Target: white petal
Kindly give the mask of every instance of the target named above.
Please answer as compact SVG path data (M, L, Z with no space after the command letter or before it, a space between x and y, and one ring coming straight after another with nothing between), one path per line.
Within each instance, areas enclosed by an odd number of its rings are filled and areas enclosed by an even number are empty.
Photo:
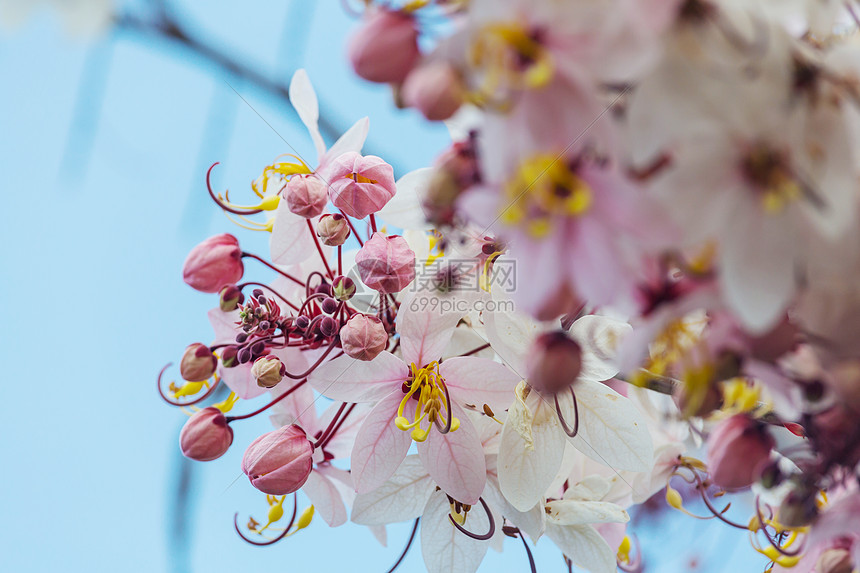
M317 152L317 161L321 159L325 152L325 146L318 127L319 109L317 96L305 70L300 68L293 75L289 88L289 99L299 117L308 130Z
M615 554L600 534L592 527L588 525L565 526L548 523L546 529L546 535L555 542L559 549L577 565L592 573L616 573L616 563Z
M397 389L406 379L408 372L406 365L398 358L388 352L383 352L371 361L360 361L344 355L325 363L319 367L308 377L308 381L315 390L332 399L351 402L375 402Z
M616 470L647 471L651 468L653 460L653 445L644 417L629 400L602 383L585 380L578 380L575 386L579 415L579 424L578 435L571 439L572 444L587 456ZM574 420L574 408L569 393L559 393L559 402L568 425L572 427Z
M488 479L483 495L488 504L498 511L517 527L531 537L532 541L536 542L544 532L546 520L543 502L536 504L526 512L520 512L509 503L502 494L499 488L497 473L497 456L491 455L486 457Z
M357 434L351 456L351 470L356 492L367 493L380 486L393 475L405 457L412 442L410 434L396 427L394 423L399 403L403 396L399 390L395 390L376 405L367 416Z
M616 356L622 339L632 331L632 326L626 322L603 316L595 315L586 315L575 321L570 330L571 335L580 345L582 349L582 370L580 376L590 380L599 381L608 380L617 374L619 370L616 361Z
M315 247L311 231L308 227L307 220L291 212L286 201L281 199L275 212L275 219L270 238L270 252L272 262L277 265L291 265L304 262L312 255L316 253Z
M325 167L328 162L347 152L353 152L360 153L366 140L369 128L369 119L364 117L351 126L331 147L320 161L319 171L325 174Z
M346 522L347 515L343 500L335 484L326 476L317 471L312 471L302 488L314 506L316 511L330 527L336 527Z
M625 523L629 521L629 515L616 504L599 501L586 501L560 500L547 503L548 518L556 525L581 525L601 523Z
M454 329L463 314L455 311L444 312L438 307L424 309L420 304L419 293L415 292L402 301L398 315L396 328L400 336L402 354L405 364L414 363L420 367L440 358L451 338Z
M428 501L421 522L421 544L425 565L429 573L474 573L482 561L489 545L489 541L481 541L470 538L457 530L451 523L448 517L450 509L445 493L437 490ZM480 534L488 531L489 523L481 505L471 509L463 527Z
M406 457L401 465L388 481L373 491L356 496L351 515L352 522L367 525L376 525L392 523L413 519L421 514L428 500L436 487L417 455L411 455Z
M541 501L560 468L564 452L565 440L564 435L559 427L555 410L540 399L537 403L533 414L518 396L510 408L502 432L498 461L499 482L501 491L510 504L519 511L525 512Z
M422 202L435 170L431 168L420 168L406 174L396 182L396 194L376 215L390 225L403 229L431 229L432 225L427 222Z

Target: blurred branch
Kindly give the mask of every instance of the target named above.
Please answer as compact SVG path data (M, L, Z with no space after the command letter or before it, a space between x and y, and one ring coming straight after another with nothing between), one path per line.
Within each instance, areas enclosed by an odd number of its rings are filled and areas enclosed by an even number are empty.
M157 11L154 19L148 20L133 14L123 14L117 17L115 28L148 37L161 39L172 43L202 57L231 74L255 85L279 99L289 100L289 86L272 79L266 75L234 58L214 45L192 35L175 19L165 11ZM319 121L319 128L324 137L332 142L338 137L339 131L321 111Z

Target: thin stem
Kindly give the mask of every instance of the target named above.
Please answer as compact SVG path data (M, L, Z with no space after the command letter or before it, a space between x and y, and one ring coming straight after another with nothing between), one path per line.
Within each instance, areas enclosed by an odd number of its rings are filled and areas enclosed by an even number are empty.
M318 238L313 226L313 225L309 219L307 221L308 228L316 246L319 255L328 274L330 279L334 279L334 274L329 266L328 262Z
M482 541L489 540L495 532L495 523L490 510L483 498L479 498L479 501L484 509L488 518L489 524L489 531L485 534L475 534L467 530L455 520L449 513L448 517L452 524L462 533L473 539Z
M491 347L491 345L489 344L485 344L478 347L463 354L459 355L460 357L464 357L472 355Z
M356 404L351 404L350 406L343 415L340 419L337 424L328 434L324 440L321 440L318 447L323 448L332 440L350 415Z
M265 405L258 409L248 414L237 416L231 416L225 417L228 423L239 420L250 418L259 414L273 406L284 399L304 385L307 381L306 377L305 379L297 383L288 390Z
M393 573L399 566L402 562L410 548L415 538L418 527L420 521L420 517L416 518L414 524L407 542L401 554L397 560L391 568L386 573Z
M304 282L303 282L291 275L279 269L275 266L264 259L254 254L247 252L243 251L241 255L244 258L251 258L256 260L288 279L292 281L301 286L306 286Z
M337 337L333 338L331 343L324 353L319 357L317 361L303 373L298 375L291 374L288 370L285 374L286 377L293 379L300 379L305 378L317 368L334 348L338 340Z
M242 532L238 525L238 511L234 515L234 527L237 533L243 540L252 545L259 546L267 546L276 543L285 537L294 523L297 515L297 495L294 493L294 505L290 521L289 523L278 536L273 539L262 542L255 541L245 536Z
M369 214L369 219L371 227L373 233L377 232L377 227L375 218L374 214Z
M536 565L534 559L533 555L521 531L518 536L521 540L525 549L529 561L530 569L531 573L537 573Z
M208 192L213 201L222 209L233 214L240 215L253 215L262 212L262 209L237 209L229 206L216 196L211 186L211 173L215 166L219 165L219 162L215 162L208 168L206 176L206 183Z
M245 286L258 286L266 289L277 296L279 298L286 304L294 310L298 312L299 309L284 296L267 285L266 284L253 281L249 281L235 286L241 291Z
M160 396L164 401L171 405L179 407L194 405L201 402L214 393L220 381L218 376L215 377L215 381L204 394L197 398L188 402L179 402L167 397L163 391L162 386L162 379L164 372L173 364L168 362L160 371L157 378L157 389Z
M579 421L578 408L578 403L572 386L568 389L570 389L574 407L574 417L575 417L573 430L569 427L561 411L557 394L554 395L554 401L558 417L563 429L568 436L572 438L578 434Z

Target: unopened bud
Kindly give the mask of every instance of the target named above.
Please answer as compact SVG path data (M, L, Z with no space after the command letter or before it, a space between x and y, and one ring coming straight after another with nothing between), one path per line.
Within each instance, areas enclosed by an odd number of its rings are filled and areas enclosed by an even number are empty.
M402 86L402 97L405 104L418 110L430 121L441 121L450 118L463 104L465 92L460 74L448 62L438 61L413 69Z
M419 59L418 34L414 17L404 12L385 9L368 10L364 21L349 41L348 50L349 59L357 75L369 81L381 83L399 83L403 81Z
M748 487L758 479L769 460L771 451L775 443L773 438L761 423L743 414L738 414L719 423L714 429L708 439L708 464L710 476L716 485L729 489L738 489Z
M307 481L313 466L312 457L314 449L303 429L295 425L289 425L258 437L248 448L243 456L242 470L248 477L252 485L261 492L272 495L283 495L295 492Z
M208 380L215 372L217 365L217 359L213 354L209 347L200 343L195 343L188 346L181 360L180 367L180 373L183 379L190 382L196 382Z
M328 201L328 194L325 184L317 177L313 175L296 175L290 179L284 191L289 209L295 214L308 219L318 216L324 211Z
M276 356L270 355L259 357L253 364L251 371L259 387L272 388L278 384L282 380L285 373L285 366Z
M348 224L343 215L339 214L327 214L322 216L317 223L316 230L318 236L325 245L330 246L339 246L344 244L351 232Z
M223 288L220 293L220 309L225 312L230 312L237 309L240 304L244 303L244 294L238 289L236 285L230 285Z
M335 335L338 331L338 322L330 316L326 316L321 319L319 327L320 329L320 333L325 337L331 337Z
M222 365L226 368L232 368L238 364L238 359L237 357L238 351L237 347L233 346L227 346L221 353L221 357Z
M212 293L219 292L223 286L233 284L240 280L244 272L242 253L238 241L232 234L221 234L207 239L193 248L186 259L183 268L183 279L191 287L201 292Z
M229 448L233 440L233 433L224 415L218 408L208 407L197 412L188 419L180 433L180 447L183 455L191 459L199 461L209 461L221 457Z
M582 350L578 343L561 331L543 333L533 343L527 359L526 365L529 385L541 392L555 394L571 386L576 380L582 368Z
M388 336L382 323L377 317L361 314L356 314L349 319L340 331L341 344L344 351L350 357L364 361L371 361L384 350L388 343Z
M337 310L338 306L337 302L334 298L328 297L322 300L321 307L322 311L326 314L331 314Z
M343 302L350 300L354 295L356 291L356 287L354 282L351 278L344 276L336 276L332 283L332 296L337 300Z
M377 232L366 242L356 255L355 259L357 268L362 281L369 287L381 293L397 293L404 289L415 277L415 254L403 237L395 235L387 236Z

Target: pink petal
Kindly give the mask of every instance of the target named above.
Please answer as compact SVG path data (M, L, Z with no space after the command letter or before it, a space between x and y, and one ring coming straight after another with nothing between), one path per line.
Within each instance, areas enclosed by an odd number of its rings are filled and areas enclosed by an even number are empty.
M351 453L357 434L357 433L371 409L371 404L357 404L341 426L333 438L325 445L325 450L334 456L335 459L347 459ZM327 427L334 413L340 405L332 404L323 414L320 419L319 427L323 428Z
M483 404L487 404L496 412L503 412L512 402L515 388L522 378L504 365L486 358L468 357L456 357L444 361L440 366L439 370L447 385L453 399L460 403L476 405L480 410Z
M290 211L286 201L281 200L275 213L275 219L270 239L270 246L271 262L277 265L288 265L300 263L308 259L312 255L317 256L314 242L307 224L308 220L295 214Z
M211 325L215 333L215 337L213 344L235 343L235 338L239 331L238 327L236 323L239 319L239 311L225 312L218 308L213 308L207 314Z
M341 525L346 522L347 516L346 508L339 492L333 481L315 469L309 476L302 489L314 506L315 510L329 526L334 527Z
M279 428L285 425L296 424L306 431L309 437L313 438L317 431L321 429L317 419L314 403L315 398L314 393L309 384L305 383L297 390L271 408L270 419L275 427ZM300 382L285 379L271 390L272 398L277 398Z
M384 398L370 411L358 432L351 456L351 470L355 488L358 493L367 493L377 488L393 475L405 457L412 442L410 433L397 428L394 424L399 404L405 395L398 389Z
M345 355L325 363L314 371L308 378L309 382L315 390L332 399L348 402L375 402L395 390L399 390L408 375L408 368L401 360L388 352L383 352L371 361L356 360Z
M422 462L432 477L443 490L461 503L472 505L477 504L486 483L486 469L484 453L477 431L463 410L453 403L454 416L460 420L460 427L456 430L444 435L432 427L426 441L418 444L418 452Z
M402 355L406 364L415 363L419 367L439 359L445 349L462 314L455 312L443 312L437 307L435 311L414 309L409 305L420 293L403 299L397 319L397 331L400 335Z
M224 383L243 400L251 399L261 395L267 391L267 388L260 387L251 373L251 363L250 363L229 368L225 368L219 364L218 371Z

